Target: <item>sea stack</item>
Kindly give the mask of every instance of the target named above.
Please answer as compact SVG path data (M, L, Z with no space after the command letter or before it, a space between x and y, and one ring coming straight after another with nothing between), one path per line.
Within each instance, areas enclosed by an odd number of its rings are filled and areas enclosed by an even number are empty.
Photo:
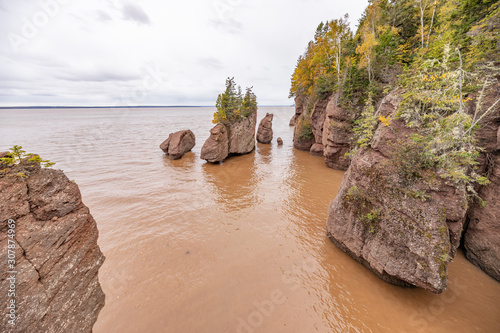
M256 109L247 116L226 124L228 131L229 153L238 155L247 154L251 152L255 149L255 139L256 127L257 111Z
M273 118L273 114L267 113L266 115L261 121L258 128L257 135L257 140L259 143L268 144L272 142L273 136L272 124Z
M211 135L206 141L202 148L201 157L211 163L221 162L230 155L239 155L251 153L255 148L255 136L257 113L257 99L251 88L247 88L245 95L242 94L241 87L237 87L234 78L226 78L226 91L218 96L216 104L216 111L214 115L213 123L218 124L211 131Z

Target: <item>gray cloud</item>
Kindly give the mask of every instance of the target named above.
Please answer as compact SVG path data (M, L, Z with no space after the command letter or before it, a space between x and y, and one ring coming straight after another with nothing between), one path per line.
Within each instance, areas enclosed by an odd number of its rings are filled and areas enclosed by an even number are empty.
M96 12L97 20L98 20L102 22L111 21L112 21L112 17L107 13L101 10L99 10Z
M92 71L77 71L71 72L67 71L53 76L54 78L67 81L82 82L99 82L120 81L124 82L136 80L140 79L142 76L134 74L120 72L116 72L105 70L94 70Z
M17 105L115 105L125 97L147 90L144 99L133 103L156 105L214 105L217 95L224 90L225 79L232 75L242 87L253 86L261 105L290 105L288 97L291 75L297 59L313 36L318 22L342 16L346 12L351 13L351 22L356 22L368 0L353 0L341 3L328 0L316 0L306 3L302 0L248 1L226 1L231 7L221 18L215 9L213 1L199 0L186 1L128 0L104 0L67 1L67 6L60 2L60 10L43 25L38 24L38 32L24 37L25 24L33 24L34 15L43 11L41 4L49 0L0 0L0 32L0 81L0 106ZM9 31L20 35L27 40L18 50L13 49L8 37ZM139 30L130 20L141 25Z
M149 17L143 9L137 5L133 4L125 4L123 8L123 13L124 19L134 21L138 22L137 23L149 25L151 22Z
M220 29L228 33L233 34L239 34L243 31L244 27L242 23L231 18L228 18L223 20L219 19L215 20L214 19L210 20L210 25L217 29Z

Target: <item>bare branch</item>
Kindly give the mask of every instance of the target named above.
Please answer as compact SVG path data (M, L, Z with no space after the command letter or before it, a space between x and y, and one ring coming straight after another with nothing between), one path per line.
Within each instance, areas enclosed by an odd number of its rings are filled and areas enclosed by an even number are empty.
M429 45L430 37L433 25L434 18L437 4L437 0L434 1L433 11L432 15L431 22L428 34L426 46L428 48Z

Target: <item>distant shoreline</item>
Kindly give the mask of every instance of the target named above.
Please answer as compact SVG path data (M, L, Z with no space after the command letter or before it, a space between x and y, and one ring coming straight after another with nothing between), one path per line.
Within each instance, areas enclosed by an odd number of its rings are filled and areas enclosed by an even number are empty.
M207 106L190 106L180 105L178 106L16 106L8 107L0 106L0 109L109 109L130 108L195 108L212 107L216 106L205 105ZM259 107L292 107L295 105L263 105Z

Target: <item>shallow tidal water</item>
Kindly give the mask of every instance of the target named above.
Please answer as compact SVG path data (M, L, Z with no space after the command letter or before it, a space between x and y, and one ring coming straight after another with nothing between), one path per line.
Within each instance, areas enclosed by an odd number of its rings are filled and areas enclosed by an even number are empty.
M322 158L292 149L292 130L287 124L294 111L292 107L263 107L259 109L258 122L267 112L274 113L274 139L271 145L258 145L253 153L228 159L223 164L211 165L199 158L202 145L208 136L214 108L0 110L0 151L16 144L53 162L79 185L84 201L97 222L100 234L98 243L107 258L98 275L106 297L106 303L94 328L95 333L121 332L493 332L500 332L500 285L466 260L461 251L450 265L448 290L439 296L417 289L405 289L387 284L341 251L326 237L325 226L328 206L339 188L343 172L326 168ZM196 135L197 145L182 160L171 161L158 147L170 132L190 128ZM283 137L284 146L276 146L277 136Z

